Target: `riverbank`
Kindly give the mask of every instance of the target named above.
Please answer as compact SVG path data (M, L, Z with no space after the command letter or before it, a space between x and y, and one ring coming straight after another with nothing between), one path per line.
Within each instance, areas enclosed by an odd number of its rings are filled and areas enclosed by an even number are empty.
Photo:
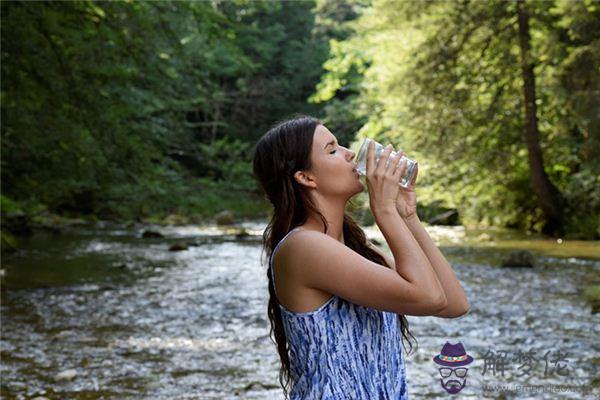
M185 214L175 213L136 218L131 220L101 220L94 216L67 216L46 212L33 216L28 216L22 213L13 214L12 218L18 219L17 235L3 229L7 226L3 224L2 242L3 252L12 250L16 247L21 236L27 236L36 231L43 231L58 234L63 231L75 227L93 227L97 225L105 226L109 225L131 227L138 225L177 226L187 226L191 225L206 226L213 225L234 226L242 224L246 221L253 221L267 218L269 211L268 205L264 205L232 210L227 209L210 213L199 213ZM428 230L438 245L449 246L460 244L464 247L468 247L492 250L527 250L539 255L563 258L582 258L600 260L600 241L586 240L575 240L564 238L551 238L540 234L519 231L514 229L468 225L447 226L439 225L430 225L424 222ZM375 237L379 236L379 241L384 240L371 218L365 217L358 221Z
M119 204L106 204L93 213L84 213L74 210L61 212L51 211L45 204L15 201L0 195L1 207L2 229L0 234L3 254L9 254L18 248L20 239L28 237L35 232L46 232L57 234L74 227L92 227L96 225L114 225L133 226L137 224L160 225L185 225L232 224L237 221L268 218L269 204L254 191L221 182L214 182L198 178L196 183L185 190L180 187L172 192L172 195L157 199L152 202L124 201Z

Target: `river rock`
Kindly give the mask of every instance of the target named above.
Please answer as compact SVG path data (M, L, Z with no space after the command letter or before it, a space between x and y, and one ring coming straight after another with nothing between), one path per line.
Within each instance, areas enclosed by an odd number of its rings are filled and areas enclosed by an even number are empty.
M487 233L482 233L476 237L477 242L478 241L485 242L489 242L494 240L492 236Z
M431 225L445 225L454 226L458 224L458 210L454 209L447 211L437 215L429 219L428 223Z
M166 217L165 217L163 222L170 225L185 225L189 223L189 221L187 217L183 215L177 214L170 214Z
M2 219L2 229L10 232L13 234L20 236L30 236L33 232L32 222L30 216L25 213L21 211L11 211L6 213L3 212Z
M266 390L278 388L278 386L274 384L260 382L258 381L253 381L245 386L243 389L245 391L254 390L255 388L268 389Z
M74 379L78 374L77 370L73 369L68 369L70 370L66 370L59 373L54 376L54 380L58 382L59 381L68 381Z
M60 235L63 233L63 229L59 226L53 225L47 223L43 223L38 226L38 228L50 233L53 235Z
M195 224L203 224L205 221L205 219L203 215L201 214L192 214L188 216L189 222Z
M164 237L160 232L148 230L145 230L142 235L143 238L162 238Z
M245 237L250 236L250 235L246 229L242 227L235 235L236 238L241 238Z
M187 250L188 248L188 247L187 243L178 242L173 244L169 247L169 251L178 251Z
M234 221L234 215L231 211L227 210L218 213L213 217L218 225L233 225Z
M592 314L600 313L600 285L593 285L585 288L584 293L586 299L590 305Z
M502 267L523 267L530 268L535 266L535 257L530 251L526 250L511 251L501 262Z

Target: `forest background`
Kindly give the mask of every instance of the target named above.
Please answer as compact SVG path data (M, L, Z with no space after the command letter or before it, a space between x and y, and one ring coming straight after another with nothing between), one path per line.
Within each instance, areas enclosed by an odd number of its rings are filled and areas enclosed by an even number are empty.
M92 220L201 222L227 210L237 218L268 218L270 207L251 174L253 144L276 122L299 112L320 118L344 146L355 147L365 136L392 143L420 163L418 190L421 218L425 221L450 210L460 217L449 223L506 227L578 239L600 239L600 2L589 1L439 1L425 2L361 0L273 1L212 1L202 2L89 2L1 2L1 191L3 241L38 224L69 218ZM366 222L369 218L367 196L358 196L359 216Z

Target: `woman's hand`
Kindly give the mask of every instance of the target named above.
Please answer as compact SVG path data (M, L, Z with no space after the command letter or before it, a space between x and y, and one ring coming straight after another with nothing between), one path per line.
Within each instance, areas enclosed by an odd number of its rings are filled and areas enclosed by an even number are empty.
M415 172L414 176L409 185L408 188L400 187L399 193L396 202L396 208L398 212L401 216L405 220L416 215L417 207L417 202L415 190L415 186L416 180L418 173L418 163L415 167ZM402 163L402 166L399 167L401 176L403 176L406 169L406 163Z
M382 212L386 213L390 211L395 212L395 206L400 190L399 184L401 169L397 168L401 155L397 154L395 159L389 159L389 166L387 162L392 149L391 145L387 146L376 164L375 159L375 154L374 143L370 142L367 150L366 175L366 179L370 200L370 205L374 215Z

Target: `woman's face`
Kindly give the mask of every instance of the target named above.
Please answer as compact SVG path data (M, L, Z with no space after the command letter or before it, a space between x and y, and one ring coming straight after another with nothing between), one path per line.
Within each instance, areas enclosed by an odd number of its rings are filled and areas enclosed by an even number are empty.
M348 198L363 191L364 187L359 178L359 174L355 170L356 164L352 161L355 156L354 152L338 144L336 137L323 125L318 125L314 133L311 156L312 165L312 169L305 172L312 180L310 186L316 188L319 193L326 195L342 196Z

